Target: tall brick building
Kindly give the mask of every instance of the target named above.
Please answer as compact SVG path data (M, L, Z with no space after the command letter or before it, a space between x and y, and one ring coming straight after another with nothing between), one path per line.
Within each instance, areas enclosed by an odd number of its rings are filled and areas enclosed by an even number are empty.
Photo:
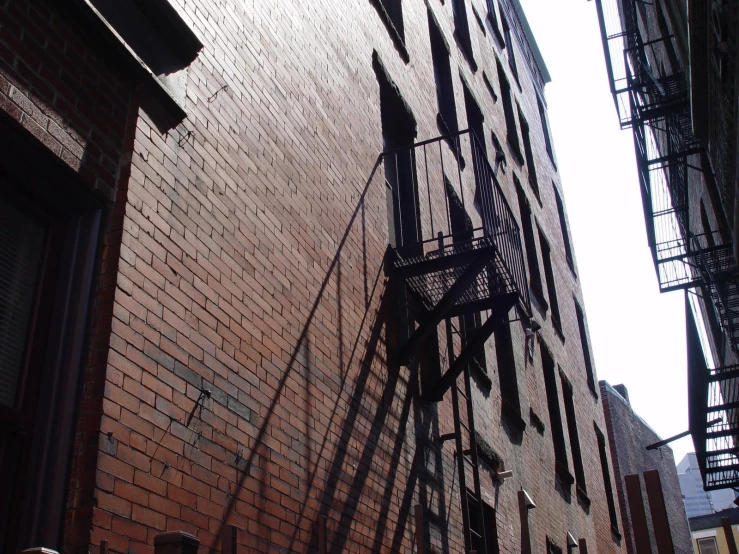
M0 151L0 285L1 435L0 539L3 553L39 545L69 552L95 552L104 542L112 552L152 552L154 537L171 529L195 534L203 548L219 552L226 529L237 528L239 549L251 552L365 551L512 552L622 552L610 458L560 181L546 119L545 85L549 77L517 0L492 1L232 2L67 0L55 3L6 0L0 13L0 98L3 147Z
M632 129L647 233L661 292L686 290L689 425L706 491L739 486L739 372L739 245L739 57L737 51L739 4L736 0L661 0L648 4L634 0L596 0L608 74L621 126Z
M624 540L628 554L670 551L687 554L692 551L691 535L674 457L671 449L665 445L647 449L663 441L640 416L634 412L629 400L628 391L624 385L611 386L606 380L599 383L616 479L616 487L621 517L624 522Z

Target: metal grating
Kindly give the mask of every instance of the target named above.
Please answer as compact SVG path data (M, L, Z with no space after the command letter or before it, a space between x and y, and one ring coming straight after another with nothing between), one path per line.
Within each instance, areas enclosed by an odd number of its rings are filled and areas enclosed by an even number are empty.
M408 266L447 255L456 255L460 262L451 267L410 277L405 282L427 311L431 311L441 300L469 265L472 256L477 254L490 257L490 261L476 277L471 284L455 303L450 315L467 312L466 307L476 312L474 306L483 307L487 301L497 296L518 292L517 286L508 272L503 259L489 238L483 237L452 245L448 249L429 252L426 258L401 259L395 266Z
M388 186L400 213L405 217L414 213L418 223L398 228L411 230L400 235L396 244L395 268L404 279L409 290L428 313L434 308L473 262L485 261L484 266L456 301L447 316L492 309L496 297L515 293L525 309L529 309L528 283L523 257L519 226L496 179L496 172L488 161L484 149L470 130L452 135L441 137L383 154L386 168L412 167L414 194L401 194L402 175L388 179Z

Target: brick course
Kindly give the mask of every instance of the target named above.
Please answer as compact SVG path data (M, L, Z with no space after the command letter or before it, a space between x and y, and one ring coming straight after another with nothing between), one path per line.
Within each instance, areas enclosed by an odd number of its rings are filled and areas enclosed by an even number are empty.
M251 552L306 551L315 547L314 523L319 515L328 515L328 540L333 551L411 551L414 545L413 504L426 506L431 544L436 550L463 551L460 503L452 447L429 439L452 430L450 401L430 406L417 397L417 372L394 363L396 307L382 265L388 241L385 191L379 185L363 188L382 146L378 81L370 63L375 51L418 120L418 139L436 136L436 101L426 11L432 9L450 46L458 115L465 113L460 74L483 109L486 131L506 137L502 105L487 91L483 71L497 94L496 56L507 62L488 25L475 20L487 11L482 1L467 3L472 46L479 70L474 71L455 45L451 4L403 1L408 64L403 61L372 4L304 3L285 0L265 6L228 2L172 2L206 46L187 70L186 120L163 134L138 104L132 87L101 59L77 27L47 5L8 0L0 40L4 49L0 99L4 111L42 142L109 203L88 358L83 380L64 539L65 551L81 551L106 539L114 552L152 552L155 534L176 528L197 535L205 548L218 550L224 524L242 528L238 541ZM540 190L540 203L528 186L527 171L505 146L508 164L500 183L517 216L513 174L521 180L538 224L550 243L565 339L558 336L543 311L534 315L542 323L533 363L525 360L523 326L511 323L523 417L528 425L520 437L504 430L492 339L487 347L492 390L475 392L477 428L515 476L499 486L483 471L484 498L496 508L500 553L511 554L521 548L516 490L523 486L537 502L530 516L533 551L543 552L547 535L565 547L567 530L601 553L623 551L611 536L593 422L604 427L599 399L587 386L573 298L583 301L578 281L566 262L552 185L559 187L559 177L545 150L532 75L519 57L519 86L509 73L514 96L529 124ZM543 343L572 384L591 506L558 490L541 362ZM532 412L545 424L541 434L529 420Z

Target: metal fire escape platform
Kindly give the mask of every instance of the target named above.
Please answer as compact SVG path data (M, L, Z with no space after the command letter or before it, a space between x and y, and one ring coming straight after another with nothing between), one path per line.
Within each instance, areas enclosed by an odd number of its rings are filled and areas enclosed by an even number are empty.
M437 445L454 438L466 551L488 552L485 512L481 488L470 367L484 351L484 344L517 303L524 313L530 314L528 286L519 226L496 178L496 171L488 162L484 145L468 130L382 153L389 203L393 204L394 241L388 269L397 286L402 341L398 352L401 365L409 365L432 343L438 350L441 334L446 338L444 363L439 355L439 368L423 383L422 396L426 401L439 402L451 390L454 431L437 438ZM435 334L435 341L426 340Z
M688 307L688 364L690 428L706 490L739 486L739 366L711 367L705 360L716 356L700 338L710 332L722 336L734 353L739 355L739 270L731 241L722 241L720 234L704 228L698 234L692 229L689 196L690 186L715 181L705 149L693 134L688 80L677 56L673 37L665 35L654 5L636 0L596 0L607 71L621 127L632 129L647 233L661 292L696 289L695 295L703 298L702 308ZM691 309L702 309L714 328L698 332Z
M403 184L397 179L388 180L388 185L405 220L405 233L396 244L393 262L393 277L403 282L410 318L418 324L400 348L399 356L402 364L409 364L427 339L445 319L479 315L482 323L465 336L460 352L455 353L454 361L431 390L424 393L425 398L440 400L500 323L517 302L528 312L530 308L519 226L495 177L495 171L488 161L483 148L469 130L438 138L384 154L386 170L391 176L405 174L413 189L413 195L395 190ZM414 217L418 222L410 228L408 217ZM462 155L472 160L472 164L461 163Z

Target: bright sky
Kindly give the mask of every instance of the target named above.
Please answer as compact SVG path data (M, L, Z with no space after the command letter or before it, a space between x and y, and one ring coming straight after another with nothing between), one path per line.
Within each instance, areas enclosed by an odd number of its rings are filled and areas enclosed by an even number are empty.
M684 298L682 292L660 294L646 236L638 186L632 135L629 130L621 131L608 82L594 1L581 0L520 0L552 78L545 90L549 115L584 299L597 375L613 385L624 383L628 389L632 408L661 436L665 438L688 430ZM671 443L677 463L694 448L688 437Z

